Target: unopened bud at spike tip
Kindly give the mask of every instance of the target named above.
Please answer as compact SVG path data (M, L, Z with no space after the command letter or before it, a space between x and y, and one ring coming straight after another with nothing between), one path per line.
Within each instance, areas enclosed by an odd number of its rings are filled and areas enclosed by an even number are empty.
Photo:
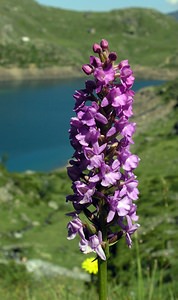
M108 57L110 61L116 61L117 57L117 56L116 52L110 52Z
M101 53L102 49L99 44L95 43L93 46L93 52L96 53Z
M108 41L104 39L102 39L100 43L100 45L103 51L106 50L108 50L108 45L109 47L108 42Z

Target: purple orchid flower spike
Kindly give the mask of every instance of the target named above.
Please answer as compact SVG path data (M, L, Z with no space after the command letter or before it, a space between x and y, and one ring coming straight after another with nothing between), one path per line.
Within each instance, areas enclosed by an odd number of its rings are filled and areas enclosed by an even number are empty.
M67 201L72 202L75 211L71 215L73 219L67 224L68 234L68 239L74 239L78 234L80 238L79 247L84 254L95 252L97 257L103 261L107 260L109 247L112 246L114 236L114 243L124 236L125 236L128 247L132 246L131 236L139 228L138 217L136 213L137 207L134 202L137 201L139 193L138 188L138 181L134 175L134 171L138 165L140 160L137 155L130 151L130 146L134 143L133 136L137 125L129 120L133 113L134 91L131 89L134 82L134 76L128 60L123 60L116 64L117 55L114 51L110 52L108 42L103 38L100 44L94 43L93 48L95 55L91 55L89 61L82 68L85 74L93 77L86 81L83 89L75 92L74 97L75 102L74 107L75 117L71 118L69 134L71 144L74 149L74 153L72 158L68 167L68 174L72 182L72 186L73 194L67 196Z

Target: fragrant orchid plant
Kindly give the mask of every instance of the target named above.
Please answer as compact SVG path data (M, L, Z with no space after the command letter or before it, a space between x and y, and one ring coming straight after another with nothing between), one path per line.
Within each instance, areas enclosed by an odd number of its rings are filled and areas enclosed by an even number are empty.
M68 168L68 174L72 182L73 195L67 196L67 200L72 202L75 211L69 214L73 219L67 224L68 232L68 239L73 239L78 234L80 238L79 246L81 251L86 254L92 252L96 253L96 257L98 260L99 271L100 299L106 299L106 279L107 261L109 257L109 247L125 236L127 245L131 248L132 244L131 236L138 228L136 211L137 207L135 202L138 198L138 182L134 173L134 169L138 166L139 160L138 156L131 152L130 147L133 142L132 137L135 131L136 124L128 120L133 115L132 108L134 93L131 89L134 82L134 76L127 59L116 64L117 54L109 51L108 41L102 39L100 44L93 44L93 51L98 56L90 56L90 63L82 66L84 73L93 77L85 82L85 88L81 90L76 91L74 95L75 103L74 109L76 116L71 118L70 126L70 140L71 144L74 149L74 153Z

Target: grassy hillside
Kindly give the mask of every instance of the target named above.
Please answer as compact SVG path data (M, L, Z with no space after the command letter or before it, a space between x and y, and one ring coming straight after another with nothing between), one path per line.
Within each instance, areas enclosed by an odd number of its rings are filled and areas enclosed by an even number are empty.
M154 66L166 68L178 68L178 39L176 38L178 30L178 23L172 18L153 10L145 9L129 9L98 13L90 12L86 13L63 10L39 5L34 0L0 0L0 66L15 66L26 67L34 65L41 67L56 65L61 66L78 66L87 61L90 54L90 48L93 42L99 41L103 38L109 39L110 47L118 52L122 58L129 58L133 65L138 64L145 66ZM23 37L28 37L30 41L23 41Z
M127 249L124 239L120 241L115 251L115 257L110 262L111 299L132 300L136 299L163 300L169 299L174 300L178 299L178 290L177 286L178 274L177 254L178 244L178 233L177 229L178 219L177 207L178 197L178 171L177 167L178 137L177 121L178 117L178 79L158 87L144 89L137 93L135 100L135 119L138 129L135 138L134 152L140 156L141 160L137 173L140 184L140 198L138 202L138 212L140 216L140 228L132 249ZM3 300L11 299L13 294L13 299L31 300L35 299L42 300L71 299L96 299L95 291L88 293L83 283L70 279L70 288L68 278L63 277L39 282L32 281L22 268L12 264L13 260L38 258L61 266L71 270L81 270L81 263L86 257L78 251L78 240L68 241L66 237L66 226L68 219L64 214L71 210L71 206L65 203L65 196L70 193L70 182L67 177L65 169L47 173L8 173L1 165L0 200L0 235L1 239L0 258L4 262L0 264L0 295ZM4 267L5 263L12 262Z

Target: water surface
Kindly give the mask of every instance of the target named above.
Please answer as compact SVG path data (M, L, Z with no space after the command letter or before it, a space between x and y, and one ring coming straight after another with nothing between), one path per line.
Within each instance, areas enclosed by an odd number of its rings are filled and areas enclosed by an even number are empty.
M68 132L70 119L73 114L74 101L72 95L76 89L80 89L84 87L84 79L73 79L71 80L58 80L26 82L20 84L0 83L0 156L7 156L7 161L6 165L8 170L21 172L27 170L44 171L48 171L65 165L72 154L73 150L69 143ZM143 81L137 80L133 89L136 91L143 87L151 85L158 85L162 81Z

